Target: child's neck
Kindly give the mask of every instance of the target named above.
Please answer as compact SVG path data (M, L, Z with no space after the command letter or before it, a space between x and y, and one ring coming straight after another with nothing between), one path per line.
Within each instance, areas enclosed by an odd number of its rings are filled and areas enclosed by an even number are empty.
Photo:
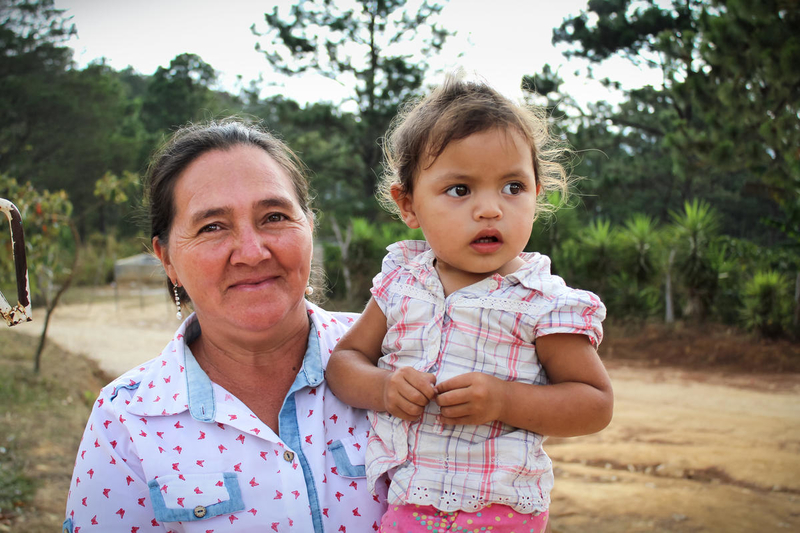
M519 257L517 257L496 271L482 273L478 272L471 272L452 268L438 261L434 261L434 267L442 284L445 297L465 287L472 285L496 274L503 276L510 274L516 271L526 263Z

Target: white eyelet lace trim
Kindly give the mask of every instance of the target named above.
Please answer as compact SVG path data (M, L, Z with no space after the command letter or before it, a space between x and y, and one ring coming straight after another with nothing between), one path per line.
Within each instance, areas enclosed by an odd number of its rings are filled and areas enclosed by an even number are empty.
M430 505L442 511L450 512L458 510L465 510L471 512L478 511L491 504L499 504L509 506L519 513L526 514L546 511L549 503L529 495L505 496L495 496L489 502L480 496L472 494L466 496L454 491L444 491L437 497L435 491L431 491L427 488L422 486L415 486L410 489L406 503L420 505Z
M397 294L402 296L406 296L427 302L435 305L439 302L439 298L425 290L415 286L403 284L392 284L389 288L389 292L393 294Z
M529 315L538 316L544 313L544 309L549 306L549 302L545 301L530 302L489 297L483 297L479 298L465 298L458 301L458 307L472 308L491 309L524 314Z

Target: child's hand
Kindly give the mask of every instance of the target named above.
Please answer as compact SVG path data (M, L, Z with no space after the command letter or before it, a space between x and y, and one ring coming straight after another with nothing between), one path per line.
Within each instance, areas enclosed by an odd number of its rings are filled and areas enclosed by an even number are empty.
M388 374L384 383L383 397L386 411L396 417L409 421L414 421L418 419L435 394L434 386L436 379L433 374L418 371L411 367L402 367Z
M500 419L504 406L504 387L507 383L499 378L478 372L474 372L456 376L436 385L436 401L442 411L438 421L445 425L461 424L466 425L479 425Z

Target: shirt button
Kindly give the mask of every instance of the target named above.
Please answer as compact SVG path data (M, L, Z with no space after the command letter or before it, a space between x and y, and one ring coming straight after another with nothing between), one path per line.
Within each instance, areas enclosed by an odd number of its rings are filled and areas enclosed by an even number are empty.
M489 290L495 290L497 289L499 285L497 281L493 279L490 282L488 285Z
M200 518L202 518L206 516L207 512L207 510L205 506L199 505L193 509L193 513L195 517Z
M288 450L284 452L283 457L286 462L292 462L294 458L294 453Z

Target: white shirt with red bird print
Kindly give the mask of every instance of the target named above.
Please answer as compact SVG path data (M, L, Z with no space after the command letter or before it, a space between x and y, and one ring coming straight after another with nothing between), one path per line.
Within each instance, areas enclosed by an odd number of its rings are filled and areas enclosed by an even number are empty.
M374 497L366 486L364 457L370 426L365 412L342 403L329 391L324 380L324 369L334 345L358 315L326 312L310 303L306 305L312 326L304 361L279 415L280 437L257 417L241 401L208 378L187 347L201 333L194 314L185 321L160 356L121 376L103 389L95 403L78 451L68 498L64 531L69 533L114 532L134 533L163 532L221 533L232 532L360 533L377 530L386 505L386 486Z

